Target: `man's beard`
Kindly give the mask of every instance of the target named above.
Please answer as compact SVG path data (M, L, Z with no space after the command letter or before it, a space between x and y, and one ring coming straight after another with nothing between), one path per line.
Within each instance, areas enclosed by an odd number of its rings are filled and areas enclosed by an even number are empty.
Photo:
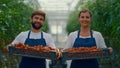
M36 24L31 22L32 27L37 30L38 30L42 27L42 23L41 25L37 27L38 26L34 25Z

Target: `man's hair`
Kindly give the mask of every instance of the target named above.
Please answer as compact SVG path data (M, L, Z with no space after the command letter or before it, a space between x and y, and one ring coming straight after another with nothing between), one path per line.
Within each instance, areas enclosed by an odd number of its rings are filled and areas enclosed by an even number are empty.
M92 15L90 11L91 10L85 9L81 10L79 13L79 18L81 14L82 13L89 12L91 18L92 16Z
M44 17L44 21L45 19L45 14L46 16L45 12L44 12L40 10L37 10L33 12L31 16L32 19L34 17L32 16L39 15L40 15Z

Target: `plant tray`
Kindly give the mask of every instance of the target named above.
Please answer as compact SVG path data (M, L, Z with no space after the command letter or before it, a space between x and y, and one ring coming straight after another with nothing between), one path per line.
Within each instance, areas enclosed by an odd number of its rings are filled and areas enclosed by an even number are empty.
M110 56L110 53L108 48L104 48L106 49L101 49L97 51L93 51L85 52L63 52L63 56L62 59L65 60L78 59L86 59L99 58L106 58Z
M56 52L54 51L49 51L51 52L46 51L46 52L34 50L29 50L21 48L15 48L14 46L10 46L9 49L9 54L11 55L24 56L28 57L41 58L49 59L53 60L56 59Z

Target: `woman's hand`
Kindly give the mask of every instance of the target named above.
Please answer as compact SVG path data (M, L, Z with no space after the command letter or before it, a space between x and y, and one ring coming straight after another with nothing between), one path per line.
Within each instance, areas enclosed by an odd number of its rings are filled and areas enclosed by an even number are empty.
M112 55L113 51L112 47L107 48L109 49L110 55Z

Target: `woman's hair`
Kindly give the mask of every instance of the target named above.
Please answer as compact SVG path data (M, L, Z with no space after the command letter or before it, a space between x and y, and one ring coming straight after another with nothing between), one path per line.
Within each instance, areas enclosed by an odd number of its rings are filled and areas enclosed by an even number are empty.
M46 16L45 12L44 12L40 10L37 10L33 12L31 16L32 19L34 17L32 16L39 15L40 15L44 17L44 21L45 19L45 14Z
M85 9L81 10L79 13L79 18L81 14L82 13L89 12L91 18L92 16L92 15L90 11L91 10Z

